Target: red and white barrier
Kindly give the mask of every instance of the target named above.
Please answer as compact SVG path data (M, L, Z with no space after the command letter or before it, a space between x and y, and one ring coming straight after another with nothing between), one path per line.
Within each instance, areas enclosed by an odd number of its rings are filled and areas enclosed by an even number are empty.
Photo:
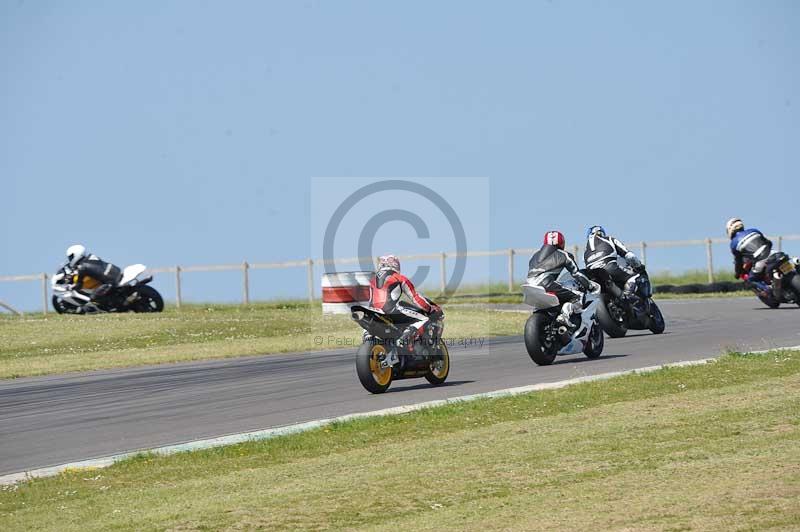
M369 301L369 289L370 281L375 272L356 271L358 272L349 272L327 273L323 274L321 282L322 288L322 308L324 314L342 314L350 312L350 307L354 305L367 305Z

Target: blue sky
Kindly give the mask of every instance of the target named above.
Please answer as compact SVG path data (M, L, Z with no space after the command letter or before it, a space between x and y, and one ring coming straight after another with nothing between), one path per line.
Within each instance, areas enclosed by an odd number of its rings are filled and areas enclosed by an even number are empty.
M78 240L113 262L159 265L288 260L307 257L311 250L311 178L320 176L385 177L477 176L489 178L490 246L535 246L546 229L560 227L571 241L581 238L587 224L602 223L624 240L697 238L722 235L724 221L734 214L768 232L800 232L795 204L800 190L800 4L796 2L403 2L0 2L0 170L4 193L0 275L53 270L67 245ZM699 250L653 255L654 269L702 266L703 254ZM263 296L288 295L305 278L288 274L256 281ZM0 298L18 302L31 290L2 284ZM382 234L387 248L410 235L399 226ZM454 201L471 190L454 186L450 193Z

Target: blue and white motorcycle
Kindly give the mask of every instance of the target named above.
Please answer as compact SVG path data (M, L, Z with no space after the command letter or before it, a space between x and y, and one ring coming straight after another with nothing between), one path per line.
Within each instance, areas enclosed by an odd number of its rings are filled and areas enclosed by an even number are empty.
M572 331L557 320L561 307L557 297L543 288L526 282L522 286L524 303L532 307L533 311L525 324L524 335L525 346L530 357L538 365L551 365L557 356L582 353L591 360L600 357L604 347L604 336L602 327L597 318L597 310L601 295L601 288L599 284L591 282L590 290L584 296L582 312L573 315L572 320L575 327ZM566 272L562 272L558 282L568 288L576 288L575 282Z

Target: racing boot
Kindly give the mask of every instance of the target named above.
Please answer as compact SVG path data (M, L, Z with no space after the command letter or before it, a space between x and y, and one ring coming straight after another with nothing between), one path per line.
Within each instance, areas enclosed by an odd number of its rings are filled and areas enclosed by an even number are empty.
M567 302L562 305L561 311L555 321L561 326L565 327L571 333L575 331L578 327L572 320L572 316L580 312L580 308L578 304L570 302Z
M409 351L414 352L414 341L417 334L416 328L412 327L408 327L403 333L398 341L398 345L402 347L407 347Z

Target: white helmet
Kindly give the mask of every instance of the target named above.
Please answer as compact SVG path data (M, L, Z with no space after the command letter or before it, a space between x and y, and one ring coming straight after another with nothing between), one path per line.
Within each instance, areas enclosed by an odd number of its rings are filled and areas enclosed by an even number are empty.
M388 255L380 256L378 259L378 270L392 270L396 272L400 272L400 263L399 259L394 255L390 254Z
M744 229L744 225L741 219L737 218L732 218L727 221L726 226L726 230L728 237L732 239L735 235L735 234Z
M69 265L74 268L81 260L87 256L87 252L85 246L79 244L75 244L68 247L66 251L66 255L68 260Z

